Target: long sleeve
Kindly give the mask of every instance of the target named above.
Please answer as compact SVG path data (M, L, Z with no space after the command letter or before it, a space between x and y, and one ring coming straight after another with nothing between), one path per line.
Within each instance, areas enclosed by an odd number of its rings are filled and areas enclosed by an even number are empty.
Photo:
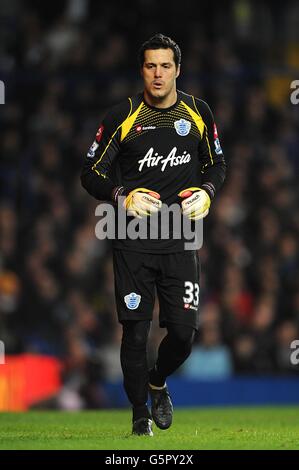
M128 100L111 109L107 114L99 128L94 141L88 152L84 162L81 174L81 182L83 187L94 197L99 200L111 200L113 190L117 184L113 179L111 172L112 166L120 152L120 141L121 127L124 121L130 113L131 109L130 101Z
M219 139L217 129L212 112L206 102L195 98L195 103L198 114L200 114L204 122L204 130L199 148L199 157L202 163L201 166L201 172L202 176L201 187L207 190L207 191L212 198L222 185L224 181L226 173L226 165Z

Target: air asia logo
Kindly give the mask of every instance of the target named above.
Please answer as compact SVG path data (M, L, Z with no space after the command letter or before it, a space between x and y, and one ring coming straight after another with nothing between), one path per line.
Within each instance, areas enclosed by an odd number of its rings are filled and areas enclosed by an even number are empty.
M141 172L145 164L148 168L153 167L161 165L161 170L163 173L168 163L170 167L184 164L189 163L191 159L191 155L185 150L182 155L177 155L177 147L174 147L166 157L159 155L156 151L155 154L153 146L139 162L138 160L139 166L138 170Z
M220 142L218 136L217 128L215 122L214 124L214 139L215 151L218 155L223 153L221 147Z
M101 125L97 132L96 137L96 142L98 142L99 143L101 139L103 134L104 127L105 126Z
M156 126L147 126L137 125L135 128L136 132L139 133L143 131L156 129Z

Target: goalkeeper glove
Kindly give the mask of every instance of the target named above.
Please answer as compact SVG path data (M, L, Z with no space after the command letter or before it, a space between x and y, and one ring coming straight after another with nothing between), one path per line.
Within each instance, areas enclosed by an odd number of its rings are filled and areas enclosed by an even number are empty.
M126 209L128 214L135 217L140 218L152 215L160 210L162 206L162 202L160 201L160 197L159 193L150 190L145 188L136 188L129 193L124 202L124 205Z
M203 218L207 216L210 207L211 201L210 197L206 191L198 187L190 187L180 192L179 195L183 200L181 204L183 214L190 219L195 221Z

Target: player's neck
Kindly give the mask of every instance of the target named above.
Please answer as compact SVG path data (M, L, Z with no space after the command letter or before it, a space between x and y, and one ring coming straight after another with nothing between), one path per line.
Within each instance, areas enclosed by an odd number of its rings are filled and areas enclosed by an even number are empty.
M147 104L154 107L164 109L164 108L168 108L172 106L176 103L177 99L177 92L175 88L170 94L165 97L159 98L161 97L154 97L150 95L144 89L144 97Z

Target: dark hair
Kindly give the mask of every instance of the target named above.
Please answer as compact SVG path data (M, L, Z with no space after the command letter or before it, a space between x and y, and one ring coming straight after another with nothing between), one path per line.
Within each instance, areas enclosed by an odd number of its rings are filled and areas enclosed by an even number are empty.
M142 68L144 61L144 51L151 49L168 49L168 48L172 50L174 55L174 61L177 68L181 61L181 51L178 45L171 38L164 35L160 33L158 33L142 44L139 50L139 61Z

